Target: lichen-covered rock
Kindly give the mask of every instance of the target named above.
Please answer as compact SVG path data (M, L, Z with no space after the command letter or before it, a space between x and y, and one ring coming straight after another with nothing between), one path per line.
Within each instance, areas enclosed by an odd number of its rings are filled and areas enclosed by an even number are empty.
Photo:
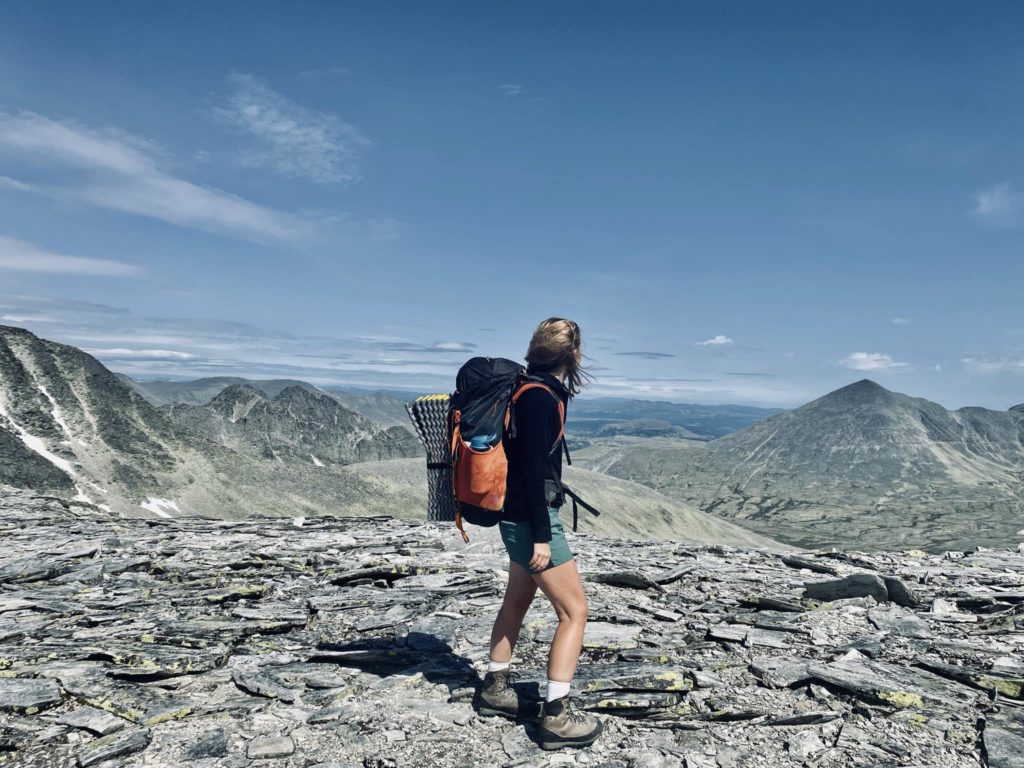
M78 768L84 768L141 751L149 745L152 737L149 729L142 728L118 733L101 738L89 744L78 754L77 761Z
M42 710L59 704L62 700L60 689L57 685L50 681L18 678L8 678L0 677L0 711L4 710L21 713L27 715L32 715Z

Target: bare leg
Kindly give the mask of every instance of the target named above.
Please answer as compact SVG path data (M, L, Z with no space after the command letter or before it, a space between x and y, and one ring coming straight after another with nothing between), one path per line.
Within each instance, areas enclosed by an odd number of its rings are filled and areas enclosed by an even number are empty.
M571 682L577 667L588 615L588 604L574 559L560 565L532 575L533 579L553 605L559 622L550 648L548 666L548 679L563 682Z
M508 581L501 608L497 616L492 630L490 644L490 659L497 662L506 662L510 660L522 626L523 619L533 600L537 589L537 585L526 570L514 562L510 562Z

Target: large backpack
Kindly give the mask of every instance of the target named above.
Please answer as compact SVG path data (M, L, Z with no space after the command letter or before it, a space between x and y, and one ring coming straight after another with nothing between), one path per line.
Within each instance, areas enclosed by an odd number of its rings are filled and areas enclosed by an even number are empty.
M448 428L451 450L452 488L456 501L456 524L464 540L469 542L462 521L481 526L493 526L499 522L505 499L508 462L504 441L515 438L515 426L512 413L515 403L523 393L533 388L544 388L556 400L561 420L561 429L551 451L563 445L565 410L561 398L538 378L528 375L522 365L503 358L474 357L461 367L456 377L456 389L450 400L448 415Z

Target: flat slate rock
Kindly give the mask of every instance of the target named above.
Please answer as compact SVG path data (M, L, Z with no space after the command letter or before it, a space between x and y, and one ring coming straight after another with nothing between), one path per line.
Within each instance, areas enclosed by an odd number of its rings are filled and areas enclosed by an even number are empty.
M90 743L77 754L77 764L80 768L84 768L116 758L126 756L143 750L148 746L152 737L149 728L142 728L125 731L101 738Z
M232 679L239 689L251 694L272 699L279 699L290 704L295 701L295 691L266 675L253 671L239 668L232 671Z
M880 607L868 611L868 617L871 623L879 630L908 638L921 639L930 639L933 635L932 629L927 622L905 609L897 607Z
M586 574L585 580L594 583L600 583L615 586L641 590L652 589L658 591L663 591L661 584L641 572L620 570L621 571L602 572Z
M846 577L834 580L817 582L807 582L804 586L804 597L824 602L829 602L842 599L864 597L871 597L880 603L889 601L887 586L881 577L873 574L852 574Z
M591 622L586 625L583 641L583 647L587 649L623 650L637 647L641 627L636 625L616 624L605 622ZM535 640L539 643L550 643L553 638L556 626L552 624L537 634Z
M792 568L809 570L814 572L831 575L839 575L840 571L837 567L823 561L792 555L780 555L780 559L783 563Z
M62 699L60 687L50 680L44 680L0 677L0 711L8 711L26 714L30 715L61 703Z
M295 745L291 737L260 737L248 743L247 750L247 756L251 759L264 759L288 757L294 753Z
M758 657L751 660L749 667L752 674L767 686L774 688L787 688L806 682L812 678L811 668L812 662L805 659L796 659L785 657Z
M972 697L970 690L947 681L937 676L909 668L887 663L866 660L862 661L841 661L829 664L811 664L809 670L813 679L820 683L845 690L867 701L890 706L900 709L923 708L928 704L939 704L948 707L959 707Z
M85 730L99 736L105 736L125 728L127 724L125 720L117 717L103 710L88 706L84 706L63 715L56 720L57 723Z
M983 734L983 740L987 761L988 768L1024 768L1024 737L1018 733L993 725L986 725Z
M894 603L903 607L914 608L921 604L920 600L908 584L898 577L892 576L882 576L883 580L885 584L890 602Z

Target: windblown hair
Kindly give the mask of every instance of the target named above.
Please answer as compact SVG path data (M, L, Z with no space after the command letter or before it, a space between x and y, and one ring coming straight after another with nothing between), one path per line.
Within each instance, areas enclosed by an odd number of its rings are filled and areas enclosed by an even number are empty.
M545 372L557 374L562 371L571 397L575 396L585 384L593 378L580 364L577 358L577 351L582 349L582 340L579 326L574 322L565 318L552 317L541 322L533 334L526 356L529 372Z

